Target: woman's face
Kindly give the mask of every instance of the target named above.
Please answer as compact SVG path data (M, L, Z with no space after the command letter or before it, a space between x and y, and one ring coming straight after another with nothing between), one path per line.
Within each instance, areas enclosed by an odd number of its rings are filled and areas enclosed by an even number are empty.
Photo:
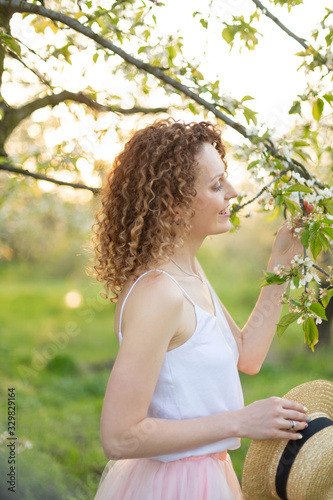
M230 220L229 211L228 207L231 199L237 197L237 193L226 177L225 170L225 166L217 150L210 143L205 143L196 158L198 162L199 174L195 186L197 193L194 199L193 207L196 213L191 220L191 235L200 238L204 238L208 235L220 234L229 231L232 227Z

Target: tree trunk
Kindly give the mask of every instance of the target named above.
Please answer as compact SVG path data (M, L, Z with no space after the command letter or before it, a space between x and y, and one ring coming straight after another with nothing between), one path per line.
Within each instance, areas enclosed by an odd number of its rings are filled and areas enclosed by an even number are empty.
M5 50L5 44L0 42L0 106L2 115L5 115L7 109L7 105L2 96L1 90L2 84L2 78L4 70ZM0 8L0 28L2 32L10 34L10 26L9 24L12 14L8 9L8 7L2 6ZM5 129L2 118L0 121L0 156L6 156L4 149L4 143L6 139Z

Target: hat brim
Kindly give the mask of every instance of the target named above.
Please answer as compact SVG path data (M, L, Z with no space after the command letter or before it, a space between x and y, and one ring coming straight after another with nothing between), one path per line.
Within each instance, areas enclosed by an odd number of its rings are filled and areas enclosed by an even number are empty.
M279 499L275 489L275 475L281 455L289 440L257 440L252 441L246 456L243 470L242 487L244 500L268 500ZM323 380L316 380L298 386L290 390L283 398L292 400L300 403L307 407L309 416L313 419L320 417L325 416L333 420L333 383ZM326 435L331 439L330 444L332 450L333 434L333 426L322 431ZM332 451L332 462L333 464L333 449ZM289 477L291 477L293 466Z

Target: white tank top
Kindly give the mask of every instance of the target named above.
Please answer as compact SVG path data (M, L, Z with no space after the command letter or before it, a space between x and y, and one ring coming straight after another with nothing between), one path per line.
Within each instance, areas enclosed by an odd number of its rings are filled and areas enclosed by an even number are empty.
M181 420L212 415L220 412L238 410L244 406L243 395L237 368L239 354L237 345L223 311L212 288L208 282L215 308L215 315L209 313L195 304L189 295L171 275L162 270L155 270L169 276L179 287L187 299L193 304L196 316L196 327L194 333L185 343L167 352L158 379L146 417ZM149 458L167 462L190 456L198 456L240 447L240 439L236 437L225 439L193 449L164 455L156 456ZM148 273L144 273L134 282L122 304L119 323L119 344L122 339L121 324L124 307L128 297L136 283Z

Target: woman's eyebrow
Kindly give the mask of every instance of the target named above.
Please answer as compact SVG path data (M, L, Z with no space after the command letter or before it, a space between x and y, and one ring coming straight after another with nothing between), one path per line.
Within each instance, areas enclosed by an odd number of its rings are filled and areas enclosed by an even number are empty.
M223 173L220 173L213 177L210 181L211 182L217 178L218 178L222 177L225 173L226 172L221 172Z

